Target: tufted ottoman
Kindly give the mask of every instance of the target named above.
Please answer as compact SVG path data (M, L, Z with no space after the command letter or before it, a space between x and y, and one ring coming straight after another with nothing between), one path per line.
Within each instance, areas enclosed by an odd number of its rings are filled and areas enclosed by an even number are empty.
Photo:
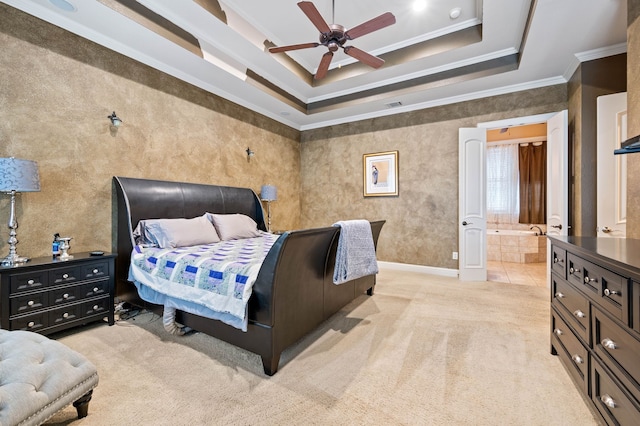
M0 426L25 425L38 425L44 422L65 406L73 403L77 410L79 419L86 416L93 388L98 385L98 375L95 366L83 356L62 344L36 333L25 331L8 331L0 329Z

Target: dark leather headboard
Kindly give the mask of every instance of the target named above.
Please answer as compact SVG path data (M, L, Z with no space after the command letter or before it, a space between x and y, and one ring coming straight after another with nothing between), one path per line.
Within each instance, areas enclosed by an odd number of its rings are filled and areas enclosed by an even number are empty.
M260 200L253 190L245 188L131 178L114 176L113 183L116 196L115 213L115 249L118 255L117 264L117 272L118 280L122 279L126 280L126 272L122 273L124 268L128 271L129 260L133 246L133 230L139 221L143 219L174 218L191 218L203 215L206 212L222 214L242 213L255 220L260 230L266 230L263 210Z

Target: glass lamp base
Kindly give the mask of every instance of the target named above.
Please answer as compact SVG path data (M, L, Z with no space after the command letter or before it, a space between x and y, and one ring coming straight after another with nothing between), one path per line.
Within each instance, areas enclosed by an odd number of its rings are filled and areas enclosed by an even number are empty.
M25 257L21 257L17 255L9 255L2 260L2 266L12 266L17 265L28 262L29 258Z

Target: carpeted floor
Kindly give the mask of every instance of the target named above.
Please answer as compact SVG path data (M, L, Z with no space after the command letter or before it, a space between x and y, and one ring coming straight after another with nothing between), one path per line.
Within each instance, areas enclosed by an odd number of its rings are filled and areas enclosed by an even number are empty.
M111 327L101 324L77 329L56 338L91 359L99 370L100 382L89 405L89 417L76 421L73 406L60 412L46 424L115 425L303 424L308 425L348 424L353 425L591 425L598 424L557 358L549 354L549 294L546 288L491 282L460 283L457 279L413 273L382 270L374 297L362 296L282 355L279 373L271 377L265 376L258 356L199 333L179 338L164 333L159 317L146 313Z

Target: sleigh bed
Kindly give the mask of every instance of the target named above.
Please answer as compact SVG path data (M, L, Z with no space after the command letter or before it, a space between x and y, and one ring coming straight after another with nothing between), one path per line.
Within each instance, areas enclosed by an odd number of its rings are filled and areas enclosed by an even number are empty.
M375 284L375 274L368 275L337 285L333 283L336 256L341 227L329 226L322 228L288 231L276 237L271 236L270 246L259 268L246 307L246 331L216 319L178 309L175 318L178 323L260 355L265 373L270 376L276 373L282 351L297 341L357 297L365 293L372 295ZM242 214L252 219L262 234L266 230L262 206L252 189L209 185L118 177L114 177L114 239L118 256L116 263L116 295L120 301L160 312L164 306L144 301L139 292L139 283L129 275L132 263L144 248L133 234L139 222L154 219L190 219L209 214L218 215ZM384 221L370 222L374 251Z

